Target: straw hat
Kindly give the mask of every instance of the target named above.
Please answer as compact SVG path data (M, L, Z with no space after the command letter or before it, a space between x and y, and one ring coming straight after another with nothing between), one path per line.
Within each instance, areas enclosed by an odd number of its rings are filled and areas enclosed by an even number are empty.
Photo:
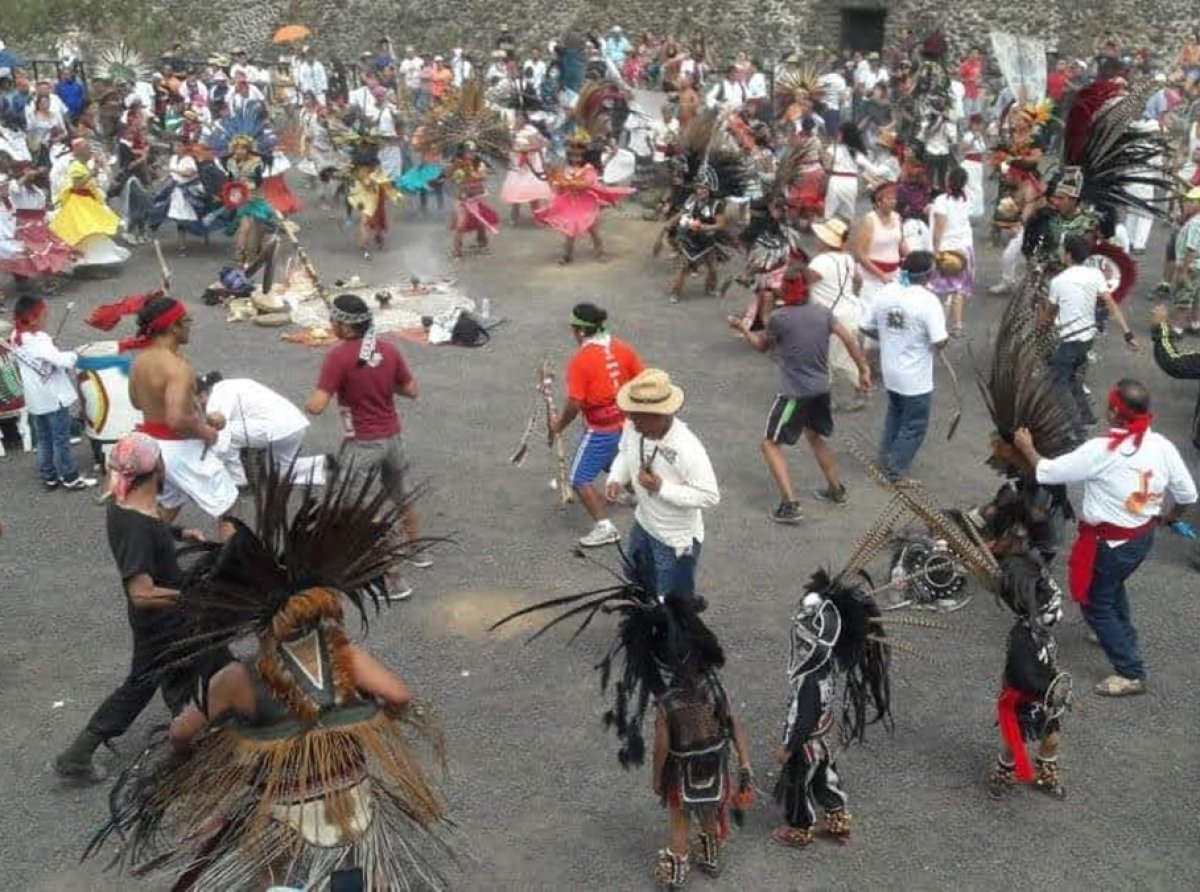
M840 219L832 218L825 221L816 223L811 226L812 233L820 242L830 248L839 249L844 246L849 227Z
M668 373L658 369L648 368L621 387L617 395L617 403L622 412L663 415L674 415L684 403L684 393L681 388L672 384Z

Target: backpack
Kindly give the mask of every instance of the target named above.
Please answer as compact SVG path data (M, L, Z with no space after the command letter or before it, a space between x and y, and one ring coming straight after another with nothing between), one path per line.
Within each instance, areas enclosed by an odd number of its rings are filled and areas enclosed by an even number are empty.
M451 343L457 346L468 347L480 347L490 342L490 334L477 317L467 312L461 312L458 317L451 332Z

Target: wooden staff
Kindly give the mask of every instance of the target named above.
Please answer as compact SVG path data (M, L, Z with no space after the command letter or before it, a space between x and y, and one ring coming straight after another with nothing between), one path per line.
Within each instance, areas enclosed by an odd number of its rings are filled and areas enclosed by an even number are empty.
M550 422L554 414L553 395L552 387L554 378L553 370L549 360L544 358L539 367L537 373L538 389L545 401L548 438L548 443L554 451L556 466L555 484L558 491L560 505L565 505L573 501L574 497L569 483L565 452L561 436L553 431Z

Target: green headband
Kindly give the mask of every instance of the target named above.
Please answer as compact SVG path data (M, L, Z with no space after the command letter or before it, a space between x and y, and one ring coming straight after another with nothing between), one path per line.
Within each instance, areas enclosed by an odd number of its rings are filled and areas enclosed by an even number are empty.
M604 323L588 321L582 319L572 313L570 321L572 326L600 331L604 328Z

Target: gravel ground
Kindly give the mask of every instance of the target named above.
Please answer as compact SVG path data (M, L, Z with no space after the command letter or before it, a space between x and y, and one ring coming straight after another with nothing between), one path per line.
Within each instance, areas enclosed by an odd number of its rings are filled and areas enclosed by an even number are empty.
M622 771L599 719L604 708L591 667L610 639L603 623L568 648L561 635L524 647L518 627L493 636L483 631L495 616L533 599L596 585L603 572L569 556L575 539L588 529L582 508L556 508L549 453L538 447L522 469L507 463L531 404L533 367L545 355L560 366L570 353L569 306L584 298L608 307L613 325L652 364L667 368L688 394L683 416L709 449L722 489L722 503L709 513L699 585L712 605L707 617L728 650L727 684L750 730L760 786L773 784L770 754L786 706L786 620L804 581L817 566L838 567L886 499L843 449L842 468L852 496L844 508L805 500L806 521L798 527L777 527L767 517L777 498L758 452L761 425L776 390L776 369L742 345L721 323L736 303L700 297L698 278L682 304L666 302L667 262L648 257L655 230L632 209L610 215L603 224L613 262L596 265L583 245L574 268L557 267L558 241L550 233L507 229L495 240L496 254L457 266L461 287L508 320L482 350L404 346L423 390L419 403L405 407L407 438L417 476L431 487L422 509L426 533L452 537L429 570L412 572L417 594L371 625L369 644L440 711L452 752L446 791L467 858L451 875L454 886L471 889L651 888L649 864L665 837L665 819L649 789L648 771ZM1165 535L1133 584L1136 617L1151 673L1147 696L1111 703L1089 693L1107 667L1071 607L1060 636L1062 662L1077 678L1079 704L1067 720L1062 758L1070 797L1060 804L1025 790L998 804L988 800L983 779L997 746L993 708L1010 616L984 595L945 621L950 631L903 630L923 658L898 657L893 668L895 734L874 727L866 745L845 752L839 761L857 823L851 844L785 852L768 841L778 813L766 794L728 845L724 886L751 889L1195 888L1200 884L1195 831L1197 675L1192 631L1200 623L1187 542ZM101 509L88 494L41 492L31 457L11 452L0 464L0 577L9 581L0 638L0 796L0 860L13 890L158 889L77 859L106 809L105 789L65 787L47 767L122 675L129 655L124 605L103 532ZM983 464L990 423L970 381L971 356L985 363L1002 300L981 296L968 307L968 338L949 347L967 393L964 420L954 441L944 438L954 399L940 370L933 428L913 470L939 498L963 504L990 495L998 481ZM315 379L321 353L278 341L276 331L231 324L197 301L191 357L197 369L255 378L300 402ZM356 272L372 284L447 270L443 227L403 217L391 234L394 246L366 265L332 215L305 213L303 238L327 281ZM1130 357L1110 334L1092 378L1098 393L1123 373L1141 375L1157 396L1158 426L1195 458L1187 441L1195 384L1164 380L1147 354ZM147 247L114 280L73 283L55 303L78 302L60 343L96 339L80 322L88 306L154 284L157 268ZM225 244L171 259L177 296L195 299L223 262ZM885 404L876 394L865 413L837 416L838 444L855 432L874 442ZM107 760L129 758L166 711L157 701ZM815 463L801 447L791 463L801 493L821 483ZM334 417L325 417L310 432L314 450L333 449L338 436ZM1161 246L1156 241L1142 286L1156 282ZM1128 304L1141 329L1147 304L1137 295ZM997 250L981 249L984 272L996 273ZM626 531L632 516L622 508L614 519Z

